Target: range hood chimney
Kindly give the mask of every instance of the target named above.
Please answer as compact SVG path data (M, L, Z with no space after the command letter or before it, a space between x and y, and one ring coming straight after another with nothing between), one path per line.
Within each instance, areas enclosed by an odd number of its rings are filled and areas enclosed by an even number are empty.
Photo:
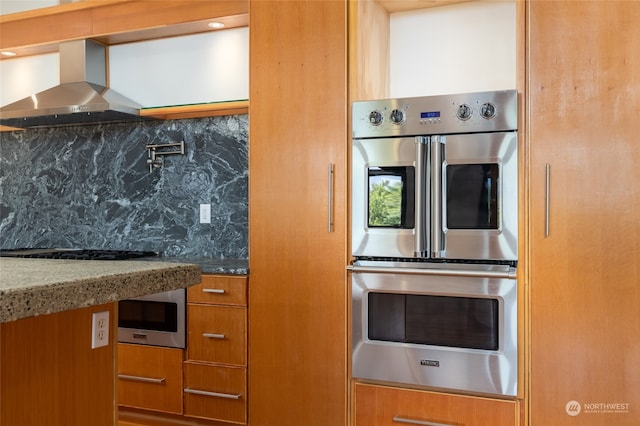
M59 44L60 84L51 88L0 108L0 124L20 128L63 126L82 124L133 121L147 119L139 115L141 106L136 103L106 87L106 47L91 40L75 40Z

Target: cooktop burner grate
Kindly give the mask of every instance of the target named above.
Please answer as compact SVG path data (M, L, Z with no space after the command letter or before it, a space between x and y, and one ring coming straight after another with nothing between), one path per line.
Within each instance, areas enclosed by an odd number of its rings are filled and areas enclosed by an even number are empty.
M158 253L150 251L114 250L74 249L15 249L13 250L0 250L0 257L36 258L45 259L61 259L84 260L124 260L157 256Z

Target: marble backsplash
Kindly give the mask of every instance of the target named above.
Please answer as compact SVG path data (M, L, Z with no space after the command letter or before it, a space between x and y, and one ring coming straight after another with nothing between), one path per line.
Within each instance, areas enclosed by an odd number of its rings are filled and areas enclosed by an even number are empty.
M163 252L165 256L248 259L248 118L246 114L210 118L65 127L0 133L0 248L43 247L144 250ZM186 155L164 156L164 167L149 172L145 145L174 143L185 141ZM203 203L211 203L211 224L200 224L198 206Z

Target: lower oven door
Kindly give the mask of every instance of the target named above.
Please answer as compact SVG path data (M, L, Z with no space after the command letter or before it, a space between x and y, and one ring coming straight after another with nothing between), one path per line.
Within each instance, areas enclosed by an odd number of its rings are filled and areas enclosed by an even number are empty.
M180 289L124 300L118 302L118 342L134 343L168 347L185 348L186 338L186 289Z
M352 267L352 371L355 378L461 391L514 396L517 392L517 283L514 269L506 266L472 265L459 265L454 269L446 269L437 264L428 268L417 267L413 265L406 267L384 267L360 265Z

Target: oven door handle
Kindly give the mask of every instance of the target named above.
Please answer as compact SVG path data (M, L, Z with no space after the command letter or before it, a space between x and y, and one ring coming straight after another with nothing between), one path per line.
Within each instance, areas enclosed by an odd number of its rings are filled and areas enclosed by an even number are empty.
M425 137L417 136L415 140L416 144L416 157L415 190L415 205L414 209L415 213L415 224L414 255L418 258L425 257L429 252L430 248L427 236L427 230L429 222L429 210L428 206L430 205L429 192L426 187L427 175L426 167L429 163L430 153L428 148L430 143L430 137Z
M443 195L442 168L445 136L431 136L430 155L430 162L431 170L430 176L431 180L430 197L431 208L430 235L430 257L434 259L442 258L442 251L444 250L442 221L443 205Z
M499 278L516 279L517 277L515 267L509 267L508 270L498 271L476 270L441 269L402 268L367 266L349 266L347 269L357 273L384 273L421 275L442 276L474 277L487 278Z

